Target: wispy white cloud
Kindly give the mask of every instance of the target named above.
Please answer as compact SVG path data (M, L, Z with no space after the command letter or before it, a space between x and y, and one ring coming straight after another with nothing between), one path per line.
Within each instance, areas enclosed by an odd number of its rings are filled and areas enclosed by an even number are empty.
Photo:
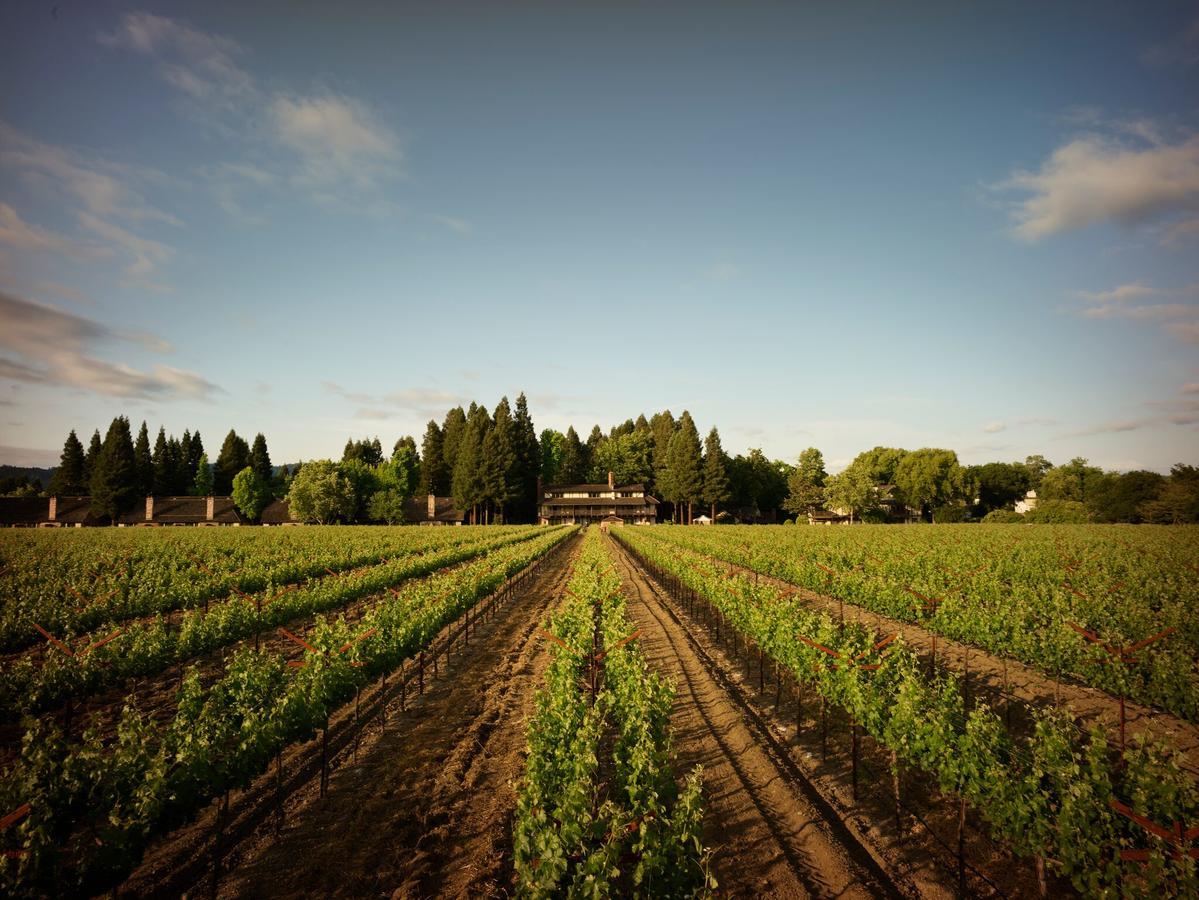
M77 241L65 236L24 221L15 209L6 203L0 202L0 241L25 252L43 252L59 254L76 261L96 258L105 255L106 248Z
M1107 134L1085 133L1058 147L1036 171L1018 171L992 188L1004 193L1014 192L1027 195L1013 206L1014 234L1023 240L1035 241L1057 233L1074 230L1106 222L1132 225L1158 219L1188 215L1199 209L1199 135L1190 134L1169 140L1154 123L1142 119L1136 122L1108 123Z
M1199 283L1176 289L1155 288L1139 281L1105 291L1078 291L1075 295L1087 303L1077 314L1090 319L1123 319L1161 322L1167 332L1189 343L1199 342ZM1159 302L1140 303L1136 301L1150 298Z
M468 222L462 219L451 216L439 214L432 216L433 220L450 230L458 234L463 235L470 234L473 230L473 226Z
M183 21L147 13L131 13L124 16L116 29L98 36L103 45L152 60L160 77L186 102L184 112L203 127L217 129L243 157L207 169L201 174L209 180L214 199L230 216L245 224L260 224L266 218L245 199L246 192L280 190L287 186L304 188L312 200L344 209L377 212L382 206L376 189L381 182L400 175L403 156L400 139L375 110L359 98L328 90L307 92L279 91L264 87L241 62L249 54L238 42L226 36L203 31Z
M996 421L987 424L983 426L982 431L985 433L992 434L1004 431L1007 427L1005 423Z
M196 373L157 363L150 371L140 371L124 363L105 360L96 355L97 349L105 344L135 342L157 352L170 350L169 344L152 335L119 331L92 319L0 292L0 349L9 354L0 358L0 378L12 381L80 389L106 395L144 399L175 398L209 399L222 391L219 387Z
M163 243L138 236L119 226L101 219L87 212L79 212L78 217L81 226L93 232L124 251L130 259L124 270L130 284L161 291L169 290L168 286L147 280L157 267L170 261L175 251Z

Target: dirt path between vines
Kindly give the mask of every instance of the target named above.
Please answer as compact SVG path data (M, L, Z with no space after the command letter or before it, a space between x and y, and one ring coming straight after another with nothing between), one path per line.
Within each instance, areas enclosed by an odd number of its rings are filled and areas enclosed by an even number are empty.
M622 577L630 617L641 631L641 643L651 668L675 682L677 690L672 716L675 772L681 776L698 764L704 766L704 843L714 851L712 864L721 897L878 897L916 894L916 888L885 873L881 864L797 778L795 766L782 759L757 718L729 692L702 637L683 628L660 597L656 587L614 541L609 545Z
M971 690L1002 714L1008 714L1005 708L1010 697L1014 706L1027 705L1040 708L1053 706L1066 708L1085 728L1098 723L1106 730L1110 744L1119 744L1119 700L1104 691L1066 678L1056 679L1014 659L1008 659L937 634L936 641L936 664L960 674L968 670ZM868 626L881 634L896 632L925 659L931 658L934 639L933 632L914 624L901 622L846 601L813 592L783 580L701 553L732 572L755 578L779 588L789 596L797 595L808 606L836 618L844 611L845 619ZM1142 732L1178 750L1182 756L1183 768L1199 778L1199 726L1160 710L1127 701L1125 707L1127 740Z
M393 711L386 731L362 742L357 763L346 762L332 773L328 797L321 800L313 784L297 808L290 808L282 835L262 837L224 878L219 895L226 897L487 896L510 892L509 848L510 820L515 804L515 784L524 768L527 723L533 711L535 692L550 657L534 633L548 609L560 600L578 552L578 537L566 548L537 573L523 601L504 608L494 620L478 627L467 651L454 654L439 679L427 682L424 697L411 699L407 712Z

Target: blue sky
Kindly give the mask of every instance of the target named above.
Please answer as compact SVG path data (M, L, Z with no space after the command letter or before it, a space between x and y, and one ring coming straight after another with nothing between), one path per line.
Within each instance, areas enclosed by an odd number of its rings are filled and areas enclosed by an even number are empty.
M228 428L265 432L277 461L337 454L348 436L418 434L450 404L527 392L537 427L609 425L642 411L690 409L702 429L717 423L730 453L756 446L779 458L818 445L834 469L872 445L954 447L964 461L1083 455L1108 468L1159 468L1199 460L1199 22L1194 4L679 4L361 4L14 2L0 13L0 462L51 464L69 427L89 432L122 412L176 432L199 427L211 449Z

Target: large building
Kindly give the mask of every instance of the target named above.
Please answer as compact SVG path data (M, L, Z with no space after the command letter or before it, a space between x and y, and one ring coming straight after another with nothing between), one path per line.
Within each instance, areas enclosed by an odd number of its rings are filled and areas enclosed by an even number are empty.
M539 486L538 513L540 524L587 524L607 521L613 524L652 524L656 522L658 501L646 493L644 484L615 485L613 474L609 472L608 483Z

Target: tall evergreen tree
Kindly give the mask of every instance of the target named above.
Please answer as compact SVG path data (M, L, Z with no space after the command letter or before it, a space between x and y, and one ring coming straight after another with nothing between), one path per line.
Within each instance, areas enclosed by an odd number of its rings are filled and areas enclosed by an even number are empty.
M134 446L137 489L141 495L145 496L153 493L154 483L154 470L149 441L147 423L143 419Z
M561 483L570 484L582 483L586 480L588 467L586 449L572 425L566 432L559 478Z
M442 430L433 419L427 425L421 448L421 468L420 491L425 494L444 495L448 493L448 475L443 454L443 437Z
M250 466L263 484L268 485L273 481L274 473L265 437L260 431L255 437L250 451Z
M91 511L96 516L114 522L118 516L132 509L136 504L139 494L133 439L127 417L120 416L114 419L109 428L93 468L91 476Z
M685 410L679 419L677 429L667 448L667 468L670 499L681 507L684 503L687 507L686 522L691 522L694 501L702 499L701 447L698 432L689 412ZM681 517L680 509L676 521Z
M731 495L730 484L727 469L727 461L721 443L717 428L713 426L705 440L704 451L703 484L703 500L711 507L711 518L715 521L717 513L717 505L728 501Z
M172 435L167 440L167 456L170 475L168 494L176 496L186 493L191 486L181 480L183 467L182 461L183 457L181 443L179 439Z
M176 462L177 467L175 481L176 489L179 494L184 495L190 494L194 486L195 472L191 464L193 438L189 430L186 428L179 442L179 456Z
M213 470L213 490L218 495L227 495L231 492L233 480L239 472L249 464L250 453L248 444L231 429L224 440Z
M482 461L484 440L489 429L490 417L485 408L472 403L470 416L461 432L452 481L452 496L462 510L469 512L472 524L480 522L480 505L485 499Z
M529 412L526 396L522 391L518 396L513 419L514 427L514 443L518 462L520 490L518 498L514 504L516 521L535 521L538 499L536 495L536 487L541 468L541 453L534 423Z
M672 492L669 486L668 463L667 459L670 440L676 431L676 422L669 408L655 415L648 421L653 434L653 470L651 490L661 500L673 503L667 495ZM672 512L663 509L662 513Z
M71 430L64 444L59 464L50 481L49 490L52 495L61 496L81 495L87 492L85 451L74 430Z
M545 484L556 484L565 481L561 475L564 458L566 439L564 434L548 427L542 431L539 438L540 472ZM541 498L537 498L538 504Z
M445 472L446 485L449 489L448 493L452 493L452 482L457 466L457 458L459 449L466 426L467 418L462 407L458 406L448 411L442 426L443 442L443 460Z
M515 425L507 398L503 397L496 407L493 426L487 432L482 447L482 476L484 497L494 506L503 521L507 521L505 514L513 503L519 500L522 489L519 464L515 444Z
M592 470L594 462L597 458L599 449L605 438L603 433L598 424L595 424L585 445L584 481L590 477L595 477L596 482L606 481L606 473L597 476L593 476Z
M84 483L86 486L86 490L90 491L90 480L93 469L98 460L102 447L101 438L98 429L95 429L89 443L88 449L85 455L84 474Z
M191 492L197 496L206 497L213 495L213 478L212 469L206 453L201 453L197 466L197 470Z
M188 453L188 470L190 478L190 484L194 485L195 481L199 474L199 465L202 457L207 463L207 456L200 433L198 430L191 434L191 442Z
M169 444L164 427L160 425L152 456L152 494L163 496L172 495L176 476L169 449Z

